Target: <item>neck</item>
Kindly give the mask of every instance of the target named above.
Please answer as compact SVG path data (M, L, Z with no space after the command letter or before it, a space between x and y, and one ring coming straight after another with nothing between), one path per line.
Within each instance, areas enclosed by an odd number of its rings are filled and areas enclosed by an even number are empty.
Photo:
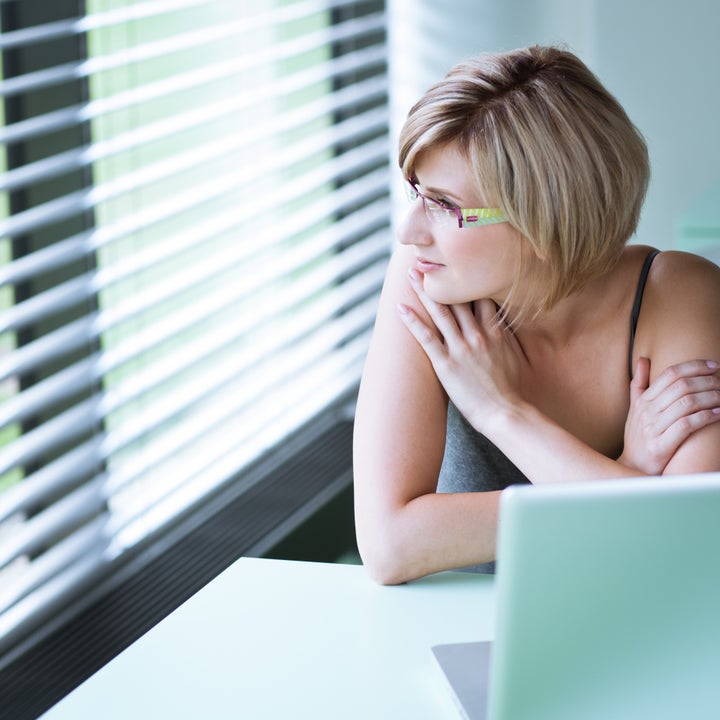
M546 347L560 349L572 344L574 339L592 329L595 324L601 321L601 314L597 312L602 289L602 283L594 281L580 291L562 299L550 309L541 312L535 316L531 316L517 327L515 334L522 345L541 343Z

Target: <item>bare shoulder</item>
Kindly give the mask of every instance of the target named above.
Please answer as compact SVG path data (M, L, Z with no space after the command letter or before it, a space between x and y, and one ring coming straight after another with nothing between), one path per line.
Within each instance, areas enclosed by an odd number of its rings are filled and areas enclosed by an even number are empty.
M676 251L666 251L659 254L654 260L652 273L654 286L658 289L663 289L661 295L667 299L672 299L680 300L686 296L693 298L698 294L709 299L720 300L720 268L712 262L698 255L686 252Z
M699 256L679 251L666 251L656 256L649 276L643 300L640 332L646 355L654 359L653 375L671 364L692 359L720 359L720 268L711 262Z
M396 428L402 427L409 431L406 437L427 438L429 433L444 442L444 434L447 397L426 354L400 319L397 305L401 303L410 306L425 320L426 312L410 284L407 272L413 261L412 254L407 252L407 248L401 246L394 251L390 260L376 317L374 330L365 362L356 417L356 427L362 427L374 434L381 429L385 436L395 443L397 436Z
M656 256L648 282L646 296L649 308L667 314L669 319L676 319L691 323L696 318L717 321L720 304L720 268L708 260L690 253L675 251L666 251Z

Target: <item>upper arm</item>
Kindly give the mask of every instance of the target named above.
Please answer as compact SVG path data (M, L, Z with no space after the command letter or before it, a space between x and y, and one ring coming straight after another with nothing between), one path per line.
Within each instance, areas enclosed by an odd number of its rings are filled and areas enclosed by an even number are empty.
M375 326L362 377L355 420L354 447L355 500L359 539L367 532L374 532L379 524L387 528L387 515L419 495L434 493L444 450L447 398L427 357L398 316L397 303L411 305L423 318L427 314L409 285L407 270L412 263L412 255L406 247L399 247L391 258L378 310Z
M667 368L683 361L699 359L720 361L720 269L710 262L686 253L666 252L656 258L646 297L643 302L643 313L647 313L647 329L644 333L647 355L651 361L651 381ZM720 424L716 423L695 432L677 449L665 468L664 474L705 472L720 470Z

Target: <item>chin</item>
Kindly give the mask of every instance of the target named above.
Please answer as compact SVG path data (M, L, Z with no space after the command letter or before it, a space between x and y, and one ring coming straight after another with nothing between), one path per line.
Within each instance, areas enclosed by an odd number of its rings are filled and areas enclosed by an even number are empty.
M457 288L448 287L446 283L436 282L426 276L423 286L426 294L435 302L440 304L449 305L463 304L477 300L482 295L476 294L466 294L459 292Z

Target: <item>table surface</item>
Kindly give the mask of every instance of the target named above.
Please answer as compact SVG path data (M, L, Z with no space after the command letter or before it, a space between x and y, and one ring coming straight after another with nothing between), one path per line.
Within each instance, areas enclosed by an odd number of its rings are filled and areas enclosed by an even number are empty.
M374 718L452 718L455 713L452 698L429 650L433 644L493 639L494 577L467 573L440 573L402 586L382 587L372 582L361 566L242 558L44 715L42 720L82 720L206 718Z

